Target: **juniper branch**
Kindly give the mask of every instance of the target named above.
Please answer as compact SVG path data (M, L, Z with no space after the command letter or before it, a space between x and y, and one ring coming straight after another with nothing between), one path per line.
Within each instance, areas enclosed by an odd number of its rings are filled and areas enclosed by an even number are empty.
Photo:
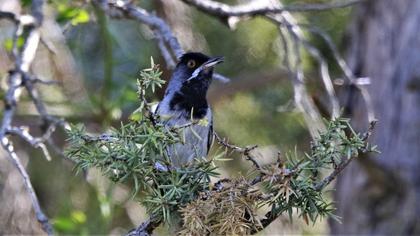
M355 157L364 151L373 151L368 147L367 138L371 134L371 129L362 137L353 131L348 120L339 118L328 122L326 131L320 134L313 144L312 152L301 158L292 155L284 162L279 155L276 162L263 166L250 154L257 146L245 147L234 146L214 133L218 143L231 150L242 154L251 162L258 175L255 179L243 178L235 179L229 178L221 179L211 186L209 176L217 176L217 168L213 163L213 159L205 160L198 158L185 168L173 169L166 151L171 145L182 142L182 130L199 121L192 121L184 126L168 128L161 124L158 116L155 124L147 116L145 92L164 82L159 77L158 67L152 63L152 67L143 71L139 80L140 108L136 112L141 113L140 120L134 120L104 135L96 136L87 135L83 128L73 127L69 132L71 145L67 153L77 162L80 168L98 167L109 177L117 183L131 178L135 183L135 191L142 191L144 197L143 202L150 214L156 217L156 222L169 223L171 212L180 210L184 215L184 228L182 232L191 234L211 232L236 233L253 233L261 231L280 215L293 209L301 210L303 219L316 221L317 217L332 215L332 206L322 197L322 187L317 187L316 177L318 170L328 168L333 169L331 177L324 181L326 185L346 166L335 165L335 163L345 163L347 154ZM206 223L200 222L189 222L189 220L200 220L192 214L196 211L217 218ZM256 209L262 205L269 205L272 209L266 213L266 217L260 220L257 216ZM232 225L221 230L219 222L239 222L247 227L236 228ZM144 232L150 223L146 222L133 232ZM188 228L189 226L205 224L204 228ZM347 129L351 131L349 136L343 131ZM223 218L235 216L230 220ZM212 207L207 210L200 207Z
M334 168L334 171L327 176L321 181L314 186L315 191L320 191L326 186L332 182L347 166L353 159L357 157L357 155L351 155L351 156L344 159L343 157L343 160L339 165ZM367 153L365 152L373 151L368 149L369 145L368 140L371 135L376 124L376 121L372 121L369 126L368 130L365 133L361 139L364 143L365 143L363 148L361 148L362 153Z

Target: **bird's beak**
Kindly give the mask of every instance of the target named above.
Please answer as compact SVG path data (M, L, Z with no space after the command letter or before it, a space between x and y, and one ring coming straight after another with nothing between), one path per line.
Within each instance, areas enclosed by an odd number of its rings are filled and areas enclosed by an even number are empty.
M210 59L207 61L202 65L203 69L211 68L218 64L223 62L224 61L224 57L220 56L218 57L214 57Z
M215 57L211 58L207 61L204 63L192 73L191 77L186 80L187 82L191 80L196 78L199 74L201 71L206 70L206 71L211 68L212 68L216 65L223 62L224 61L224 57L220 57Z

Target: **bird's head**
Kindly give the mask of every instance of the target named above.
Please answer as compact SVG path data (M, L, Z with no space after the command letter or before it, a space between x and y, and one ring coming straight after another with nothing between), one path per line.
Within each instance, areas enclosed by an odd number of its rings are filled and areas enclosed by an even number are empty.
M188 112L194 109L194 117L196 118L206 114L208 106L206 96L208 89L212 79L213 71L215 66L223 61L223 57L210 57L201 53L193 52L189 52L181 56L167 87L163 101L167 101L170 109L174 110L179 109L183 109Z
M176 67L174 74L182 80L183 86L198 84L209 84L211 80L213 73L214 66L222 62L223 62L223 57L210 57L201 53L195 52L189 52L182 55Z

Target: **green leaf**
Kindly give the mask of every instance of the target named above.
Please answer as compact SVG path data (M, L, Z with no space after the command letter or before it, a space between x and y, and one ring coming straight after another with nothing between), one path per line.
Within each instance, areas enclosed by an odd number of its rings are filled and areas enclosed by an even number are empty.
M90 18L89 13L84 9L83 9L65 4L59 4L57 8L58 9L58 13L56 17L57 22L62 23L69 22L69 20L71 24L75 26L76 25L89 22Z
M80 10L79 10L77 14L71 19L71 24L74 26L80 24L89 22L90 19L89 14L86 10L82 9Z
M85 216L84 212L76 210L71 213L71 218L75 223L82 224L86 222L86 214Z
M6 51L10 53L12 51L13 47L13 40L9 38L4 41L4 47L6 50ZM24 38L20 36L17 40L16 43L17 48L20 49L23 47L24 43Z
M77 224L71 219L66 217L59 217L54 219L53 220L53 225L56 231L63 232L69 232L73 231L77 228Z
M22 6L26 7L31 5L32 4L32 0L20 0L22 4Z

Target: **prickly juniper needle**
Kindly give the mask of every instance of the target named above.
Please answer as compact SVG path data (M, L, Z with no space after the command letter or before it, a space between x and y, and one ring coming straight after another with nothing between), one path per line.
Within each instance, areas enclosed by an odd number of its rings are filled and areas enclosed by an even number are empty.
M213 121L211 108L209 106L206 97L207 92L212 80L214 66L222 62L224 57L210 57L201 53L191 52L183 55L176 67L170 80L163 99L157 107L156 112L167 126L181 126L189 124L194 121L205 119L207 122L194 123L190 126L184 129L184 143L179 143L172 146L168 150L173 166L178 168L187 164L195 158L205 158L209 150L212 139Z

